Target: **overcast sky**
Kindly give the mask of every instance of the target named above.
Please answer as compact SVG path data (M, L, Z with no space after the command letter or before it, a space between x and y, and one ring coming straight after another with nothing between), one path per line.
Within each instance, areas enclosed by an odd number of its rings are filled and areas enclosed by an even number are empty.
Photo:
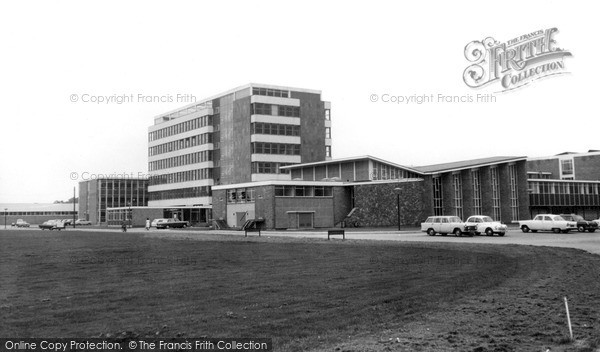
M156 115L186 105L176 101L178 94L189 94L201 99L252 82L322 90L322 98L332 103L333 158L370 155L408 166L422 165L499 155L542 156L568 151L600 150L599 90L597 8L593 2L522 1L484 2L444 1L410 2L238 1L210 2L188 1L7 1L0 3L0 100L2 104L0 202L49 202L69 199L78 180L98 174L147 174L147 130ZM568 73L533 82L522 89L496 95L496 103L451 103L397 104L381 102L383 96L429 95L468 96L502 90L498 84L483 90L473 90L463 82L463 72L469 64L464 55L465 44L491 36L501 42L538 30L555 27L560 31L554 36L557 46L570 51L574 55L564 60ZM121 104L82 102L83 96L134 96L133 101ZM138 102L139 96L172 96L173 102ZM374 93L380 98L375 104L370 98Z

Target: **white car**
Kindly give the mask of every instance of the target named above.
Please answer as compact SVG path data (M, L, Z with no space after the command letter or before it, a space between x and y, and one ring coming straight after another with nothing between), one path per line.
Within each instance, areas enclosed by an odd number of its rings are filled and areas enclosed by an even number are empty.
M158 219L154 219L151 223L151 227L157 227L157 224L162 222L166 222L169 220L165 218L156 218Z
M421 231L426 233L430 236L434 236L437 232L444 236L451 233L458 237L458 236L462 236L463 233L466 233L472 236L474 234L475 226L467 226L459 217L455 216L431 216L426 219L421 225Z
M540 214L535 216L534 220L519 221L519 226L525 234L530 231L534 232L541 231L552 231L556 233L561 233L559 232L567 233L571 230L577 229L577 223L572 221L568 221L558 215L552 214Z
M478 235L484 233L488 236L492 236L496 234L500 236L504 236L507 230L507 226L497 221L494 221L491 217L482 215L473 215L466 220L466 226L475 226L475 233Z

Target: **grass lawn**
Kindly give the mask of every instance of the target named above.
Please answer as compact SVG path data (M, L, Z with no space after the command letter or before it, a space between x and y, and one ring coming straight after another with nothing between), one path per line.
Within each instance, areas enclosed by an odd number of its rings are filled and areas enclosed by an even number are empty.
M537 351L546 346L555 350L592 351L600 335L600 257L575 250L541 247L427 243L404 243L369 241L331 241L300 239L203 235L178 236L174 239L130 233L25 231L0 231L0 337L107 337L126 332L128 336L151 337L272 337L276 351L336 350L357 351L409 350ZM566 295L570 300L571 316L579 344L563 341L568 331L561 298Z

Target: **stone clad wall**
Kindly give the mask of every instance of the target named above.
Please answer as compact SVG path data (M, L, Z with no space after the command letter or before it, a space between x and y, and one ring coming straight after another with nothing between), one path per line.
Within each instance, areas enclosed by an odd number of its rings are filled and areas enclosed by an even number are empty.
M372 227L393 226L397 226L398 222L397 194L394 188L400 188L401 225L406 226L417 226L427 215L425 206L423 202L423 181L416 181L412 182L386 183L379 184L359 185L354 186L354 206L356 209L350 218L346 218L346 226Z

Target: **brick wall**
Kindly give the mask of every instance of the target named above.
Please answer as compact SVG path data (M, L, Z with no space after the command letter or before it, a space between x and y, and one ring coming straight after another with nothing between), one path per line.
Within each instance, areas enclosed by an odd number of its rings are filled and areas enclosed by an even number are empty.
M265 220L265 228L272 229L275 227L275 205L274 190L274 186L261 186L255 188L255 215L257 218L261 218Z
M586 156L574 157L574 161L575 177L578 180L600 180L600 155L588 155Z
M526 167L527 171L534 172L552 172L551 178L560 179L559 160L555 158L551 159L533 160L526 161Z
M226 190L212 190L212 216L214 220L226 220L227 212L226 206L227 204L227 199Z

